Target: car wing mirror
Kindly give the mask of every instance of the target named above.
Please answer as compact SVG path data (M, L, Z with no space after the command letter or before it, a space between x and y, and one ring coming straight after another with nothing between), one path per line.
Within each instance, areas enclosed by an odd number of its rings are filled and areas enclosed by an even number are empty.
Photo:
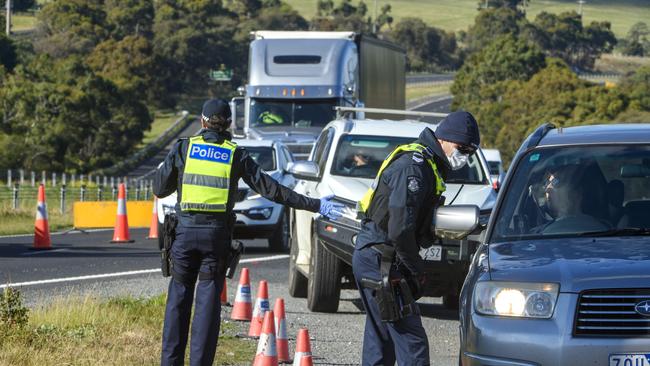
M456 205L452 206L442 206L437 209L435 215L434 228L436 236L440 238L456 240L463 239L473 232L478 227L480 212L478 206L474 205Z
M318 181L320 177L319 176L319 168L317 164L311 161L298 161L296 162L292 162L288 164L287 169L288 173L292 175L297 179L301 179L311 181Z

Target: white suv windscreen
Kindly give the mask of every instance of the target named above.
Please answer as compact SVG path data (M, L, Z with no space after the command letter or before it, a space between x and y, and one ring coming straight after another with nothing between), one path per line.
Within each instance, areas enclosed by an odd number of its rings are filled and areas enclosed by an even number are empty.
M519 159L510 183L505 188L504 197L497 214L491 241L496 242L552 237L600 236L625 230L629 232L650 229L650 145L588 146L570 147L546 147L533 150Z
M411 143L415 139L408 137L375 136L355 135L344 135L340 138L331 171L332 175L363 178L374 179L384 159L399 145ZM470 158L467 165L458 171L450 171L445 183L469 184L485 184L487 178L476 155L474 153Z
M273 148L269 147L245 147L245 149L254 161L260 166L262 170L268 172L276 170L275 154Z

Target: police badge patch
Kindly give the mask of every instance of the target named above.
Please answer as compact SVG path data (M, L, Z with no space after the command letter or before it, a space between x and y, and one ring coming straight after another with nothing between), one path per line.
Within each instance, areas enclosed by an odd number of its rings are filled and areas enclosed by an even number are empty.
M408 177L408 182L407 187L410 192L415 193L419 191L420 187L419 181L418 181L417 177Z

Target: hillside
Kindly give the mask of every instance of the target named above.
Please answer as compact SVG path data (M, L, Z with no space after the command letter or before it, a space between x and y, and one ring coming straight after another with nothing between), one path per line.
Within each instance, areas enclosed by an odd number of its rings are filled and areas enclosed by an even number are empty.
M472 24L477 13L477 0L377 0L378 9L388 2L393 6L392 14L397 19L410 16L422 18L428 23L437 27L452 31L465 29ZM625 36L632 24L641 21L650 22L650 0L587 0L583 7L583 13L586 22L607 20L612 22L612 27L617 37ZM531 0L527 12L530 19L534 18L539 12L544 11L556 13L578 9L577 0ZM284 0L308 19L312 18L316 11L317 0ZM365 0L371 14L374 7L374 0ZM359 2L357 0L353 0L353 4ZM335 0L337 4L341 0Z

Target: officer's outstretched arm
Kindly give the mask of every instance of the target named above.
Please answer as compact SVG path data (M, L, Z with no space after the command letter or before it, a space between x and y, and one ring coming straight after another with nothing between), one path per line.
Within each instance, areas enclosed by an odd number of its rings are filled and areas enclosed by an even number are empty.
M320 207L320 201L297 193L282 185L278 182L262 171L259 165L250 157L246 151L242 149L242 155L241 160L243 167L242 178L251 188L264 197L275 202L283 204L296 209L307 210L313 212L318 212Z
M412 274L417 276L423 272L423 262L419 254L419 249L416 238L416 225L417 215L424 200L426 188L422 179L422 171L412 166L397 170L389 177L388 184L391 189L388 205L389 215L387 230L388 237L392 245L394 246L399 259L408 269Z
M178 171L175 165L175 160L180 152L181 141L178 141L170 151L165 159L157 169L154 175L153 188L153 192L157 197L162 198L168 196L177 190L178 180Z

